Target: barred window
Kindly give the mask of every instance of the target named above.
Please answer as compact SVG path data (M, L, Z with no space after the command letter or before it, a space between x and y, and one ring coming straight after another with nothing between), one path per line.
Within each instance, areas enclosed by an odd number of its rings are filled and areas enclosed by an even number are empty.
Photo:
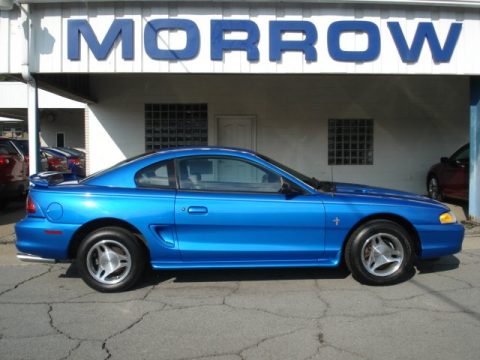
M328 165L373 165L373 119L329 119L328 124Z
M146 151L172 147L193 146L202 146L208 144L208 111L207 104L145 104L145 143Z

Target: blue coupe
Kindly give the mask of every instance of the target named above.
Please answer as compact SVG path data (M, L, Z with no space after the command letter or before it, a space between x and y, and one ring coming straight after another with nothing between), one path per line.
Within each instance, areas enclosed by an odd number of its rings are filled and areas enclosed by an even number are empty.
M269 267L335 267L345 262L355 278L363 283L379 285L400 282L412 270L415 259L433 258L460 252L465 230L445 205L420 195L359 185L323 182L304 175L260 154L239 149L205 147L174 149L145 154L122 162L113 167L82 180L69 180L67 174L43 173L31 177L32 184L27 202L27 216L16 225L18 256L21 260L47 262L75 260L79 272L86 283L96 290L107 292L129 289L138 281L148 263L155 269L252 268Z

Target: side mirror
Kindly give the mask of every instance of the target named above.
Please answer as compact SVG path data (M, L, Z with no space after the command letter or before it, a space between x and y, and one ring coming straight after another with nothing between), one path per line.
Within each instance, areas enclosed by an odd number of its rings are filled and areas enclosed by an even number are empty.
M284 181L281 186L280 193L288 195L289 194L292 192L292 188L290 184L290 183Z
M440 162L443 164L447 164L449 161L448 157L441 157Z
M302 194L302 191L292 186L287 180L283 179L282 180L282 184L279 192L286 195L287 199Z

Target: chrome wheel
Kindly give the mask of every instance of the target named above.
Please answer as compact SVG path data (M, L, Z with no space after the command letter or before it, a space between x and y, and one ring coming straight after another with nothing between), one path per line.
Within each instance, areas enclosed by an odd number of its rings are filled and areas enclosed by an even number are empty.
M103 240L98 242L93 246L89 250L86 258L88 271L95 280L103 284L111 285L121 283L129 274L132 267L132 260L131 255L127 248L119 242L115 240Z
M434 177L433 177L429 180L428 187L428 194L430 198L434 199L438 199L439 197L439 191L438 180Z
M399 239L394 235L386 233L378 233L368 238L364 243L361 250L361 260L364 267L370 274L381 277L392 275L401 267L402 262L404 259L404 249Z

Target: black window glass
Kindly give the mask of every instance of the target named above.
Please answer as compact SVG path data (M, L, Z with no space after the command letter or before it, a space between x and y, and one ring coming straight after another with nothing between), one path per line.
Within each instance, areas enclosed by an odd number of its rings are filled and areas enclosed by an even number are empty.
M373 165L373 119L329 119L328 126L328 165Z
M8 140L0 140L0 155L14 155L18 154L17 150L14 147Z
M208 144L208 111L207 104L145 104L145 138L146 150L157 150L166 148L188 146L202 146Z

